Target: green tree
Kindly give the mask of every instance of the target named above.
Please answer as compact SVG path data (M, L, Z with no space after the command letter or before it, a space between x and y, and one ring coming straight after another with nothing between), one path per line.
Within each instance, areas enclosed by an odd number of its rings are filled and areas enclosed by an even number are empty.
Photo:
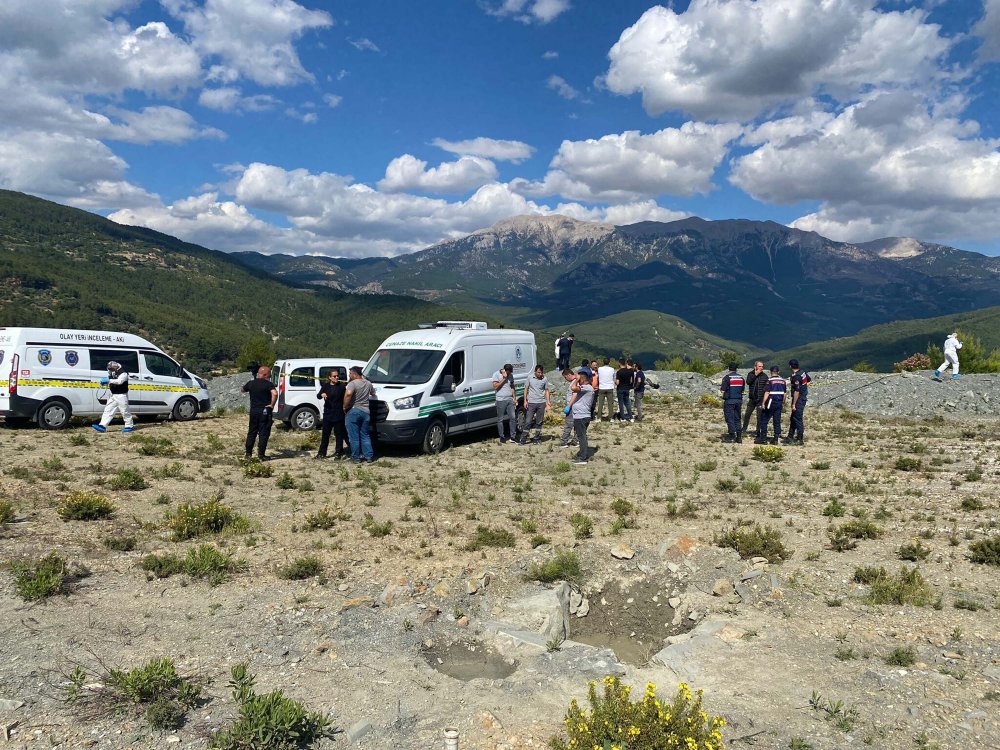
M271 342L265 335L261 334L252 337L244 343L239 352L237 359L237 366L245 370L253 362L269 365L274 362L276 358L276 354L271 346Z
M736 352L730 351L723 351L719 353L719 359L726 370L732 364L739 366L742 362L744 358Z

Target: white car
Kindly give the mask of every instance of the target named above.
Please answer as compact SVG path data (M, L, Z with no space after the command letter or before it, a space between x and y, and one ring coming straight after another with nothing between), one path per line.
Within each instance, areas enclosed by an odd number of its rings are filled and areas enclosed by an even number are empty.
M346 384L348 379L347 372L352 366L364 367L365 361L338 358L304 358L279 360L274 363L271 370L271 380L279 392L274 412L274 418L293 428L301 430L311 430L317 427L320 422L323 402L316 398L320 386L327 381L330 370L337 369L342 382Z
M137 335L120 332L13 327L0 329L0 372L8 373L7 382L0 381L0 415L7 421L29 418L45 429L58 429L68 425L72 417L95 417L101 415L108 400L108 392L99 381L108 377L107 362L118 361L129 375L129 404L134 415L162 415L186 422L211 408L206 383L153 344Z

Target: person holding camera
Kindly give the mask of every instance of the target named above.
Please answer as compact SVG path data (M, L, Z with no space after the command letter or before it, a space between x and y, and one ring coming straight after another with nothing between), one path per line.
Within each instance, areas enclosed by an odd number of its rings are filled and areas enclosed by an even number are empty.
M249 422L245 448L245 459L250 459L256 442L259 460L267 461L266 450L273 422L273 409L277 399L277 390L270 380L271 369L266 366L256 366L256 373L252 367L251 372L255 377L242 386L242 392L249 394L250 399Z
M500 443L504 444L509 441L516 441L516 410L515 403L517 398L512 364L507 363L492 376L492 386L495 391L495 395L497 415L497 423ZM504 427L505 420L508 424L508 436L505 436Z

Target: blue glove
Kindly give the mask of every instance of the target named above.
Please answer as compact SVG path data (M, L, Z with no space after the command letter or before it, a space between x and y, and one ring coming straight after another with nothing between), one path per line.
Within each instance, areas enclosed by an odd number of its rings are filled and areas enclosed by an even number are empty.
M567 405L564 409L563 411L564 415L569 415L571 411L571 406Z
M106 386L109 384L109 378L103 378L99 381L101 386Z

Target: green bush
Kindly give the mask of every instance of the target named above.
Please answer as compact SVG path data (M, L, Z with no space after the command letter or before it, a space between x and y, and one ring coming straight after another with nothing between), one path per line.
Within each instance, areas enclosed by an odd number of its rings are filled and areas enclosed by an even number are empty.
M247 568L246 562L235 558L211 545L205 544L189 550L184 558L170 553L160 554L149 554L140 562L140 568L152 577L163 579L183 572L192 578L206 580L213 586L218 585L226 581L231 573L240 572Z
M134 435L129 441L140 455L151 456L171 456L177 454L177 449L169 438L143 434L139 435Z
M303 580L319 576L323 570L323 565L321 560L316 556L306 556L297 559L279 569L277 574L280 578L288 580Z
M10 523L15 519L15 510L13 504L9 501L4 499L0 499L0 525Z
M766 463L773 463L780 462L784 457L784 450L777 446L767 445L755 445L752 452L752 457L756 460Z
M173 514L168 513L165 518L167 528L172 531L172 540L183 541L209 534L216 534L224 532L238 534L247 533L251 528L250 520L214 498L201 504L181 503Z
M702 394L699 399L699 403L703 406L706 406L712 408L720 408L722 405L722 401L719 397L709 394Z
M376 521L370 512L366 512L362 526L372 537L379 538L387 536L391 533L393 527L393 523L390 519L383 522Z
M922 461L916 458L901 456L895 460L894 468L900 471L910 472L911 471L919 471L922 467Z
M978 541L970 545L970 558L973 563L986 564L1000 566L1000 535L996 535L986 539Z
M276 481L276 487L279 489L295 489L297 484L288 472L284 472Z
M828 517L843 517L846 513L847 507L837 499L833 498L823 509L821 514Z
M345 514L334 512L329 506L325 506L315 513L308 514L304 519L303 527L308 530L327 530L334 527L338 520L349 520L349 515L345 519Z
M885 660L886 664L893 666L906 667L912 666L917 660L917 654L915 648L910 645L905 647L896 647L886 656Z
M781 532L773 528L757 525L745 528L735 527L715 538L714 542L717 546L736 550L741 558L764 557L771 563L779 563L790 558L791 552L783 544Z
M583 575L581 563L578 554L570 550L560 550L550 559L543 563L531 563L525 579L546 583L550 583L563 580L580 584Z
M876 605L886 604L924 606L930 603L932 598L932 589L917 569L901 569L896 576L886 575L875 578L870 584L871 588L867 601L871 604Z
M89 491L76 491L65 497L56 509L56 513L64 521L76 520L89 521L105 519L113 517L117 509L115 505L105 496Z
M270 478L273 474L273 469L269 464L265 463L258 458L252 458L245 461L244 466L244 476L251 478Z
M137 545L137 538L133 535L120 535L118 536L108 536L101 541L107 550L119 552L129 552L134 550Z
M119 490L141 490L149 486L148 485L140 472L134 469L126 468L118 471L110 480L109 485L112 489Z
M239 714L230 726L211 735L208 746L214 750L300 750L313 747L320 740L333 735L331 721L327 715L307 710L303 704L287 697L279 690L260 696L254 692L255 677L250 673L247 664L238 664L232 668L230 682L233 698L239 707Z
M717 467L717 461L712 458L694 463L694 469L699 472L707 472L714 471Z
M884 530L873 522L863 518L859 518L845 522L839 527L839 531L853 539L874 539L881 538L884 534Z
M27 560L11 563L10 568L14 578L16 592L26 602L38 601L54 595L64 593L71 580L85 577L89 572L81 568L71 573L65 559L53 551L46 556L35 561Z
M476 551L487 547L506 548L516 547L516 537L512 532L506 529L480 525L477 528L473 537L465 546L466 551Z
M898 557L903 560L916 562L924 560L929 556L931 549L918 540L914 540L900 546L897 552Z
M578 513L574 513L570 519L575 539L586 539L591 537L593 532L593 519L584 514Z
M665 702L657 698L655 686L649 682L641 701L631 702L629 687L622 685L619 678L610 676L603 679L603 695L598 695L596 681L590 683L588 694L589 710L581 709L575 698L571 703L564 722L567 740L553 737L549 746L555 750L589 750L595 748L630 750L663 750L670 748L689 750L720 750L724 747L722 730L726 723L722 717L708 715L702 708L702 691L691 692L687 684L680 683L673 701Z

